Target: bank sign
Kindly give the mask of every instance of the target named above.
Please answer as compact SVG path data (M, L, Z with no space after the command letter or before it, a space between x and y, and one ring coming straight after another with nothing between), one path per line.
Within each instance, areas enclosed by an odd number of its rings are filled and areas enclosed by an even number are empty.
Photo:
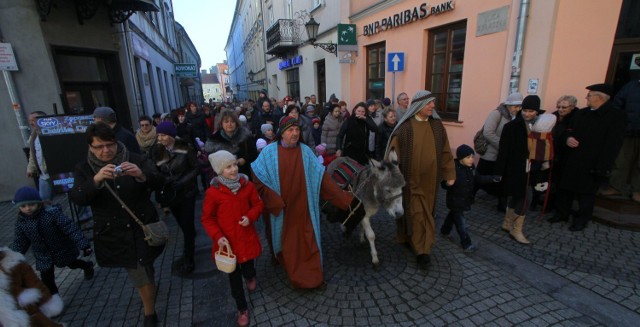
M194 63L178 63L174 64L174 71L176 76L181 77L197 77L197 75L198 69L196 64Z
M395 28L417 21L428 18L430 16L439 14L453 10L454 6L453 0L451 0L444 3L432 6L430 6L426 3L422 3L421 5L402 11L390 16L363 26L363 32L364 36L370 36L390 29Z

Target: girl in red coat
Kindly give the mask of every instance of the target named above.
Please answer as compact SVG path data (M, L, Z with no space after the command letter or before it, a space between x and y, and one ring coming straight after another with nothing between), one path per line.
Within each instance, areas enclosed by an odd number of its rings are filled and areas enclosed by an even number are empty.
M249 315L242 282L242 276L245 280L249 291L255 290L257 285L254 261L261 253L261 244L254 224L259 217L263 210L263 203L258 194L255 187L244 174L239 174L237 162L235 156L229 152L221 150L209 155L209 162L218 176L212 179L211 185L207 190L203 204L202 217L202 223L207 233L214 242L213 254L221 247L228 243L232 251L236 256L238 265L235 271L229 274L232 295L235 299L238 311L237 322L239 326L247 326L249 322Z

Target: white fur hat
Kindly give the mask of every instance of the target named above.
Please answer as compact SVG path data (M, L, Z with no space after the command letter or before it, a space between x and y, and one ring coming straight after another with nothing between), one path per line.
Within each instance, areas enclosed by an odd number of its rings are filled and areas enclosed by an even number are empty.
M218 151L209 155L208 158L209 161L216 174L220 175L223 169L231 163L236 161L236 156L227 151L223 150Z

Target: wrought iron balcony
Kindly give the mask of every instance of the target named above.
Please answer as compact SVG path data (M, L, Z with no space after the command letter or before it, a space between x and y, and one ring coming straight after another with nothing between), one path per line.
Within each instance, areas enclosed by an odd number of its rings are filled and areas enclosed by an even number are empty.
M298 47L302 43L299 36L300 25L293 19L280 19L268 29L266 33L267 37L267 53L269 54L281 56Z

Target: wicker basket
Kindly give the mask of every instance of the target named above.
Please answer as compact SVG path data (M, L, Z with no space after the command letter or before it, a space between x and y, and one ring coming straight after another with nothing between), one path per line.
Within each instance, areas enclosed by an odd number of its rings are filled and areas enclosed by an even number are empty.
M231 250L230 246L228 243L221 247L215 253L215 262L218 270L226 273L230 273L234 271L236 267L236 257Z

